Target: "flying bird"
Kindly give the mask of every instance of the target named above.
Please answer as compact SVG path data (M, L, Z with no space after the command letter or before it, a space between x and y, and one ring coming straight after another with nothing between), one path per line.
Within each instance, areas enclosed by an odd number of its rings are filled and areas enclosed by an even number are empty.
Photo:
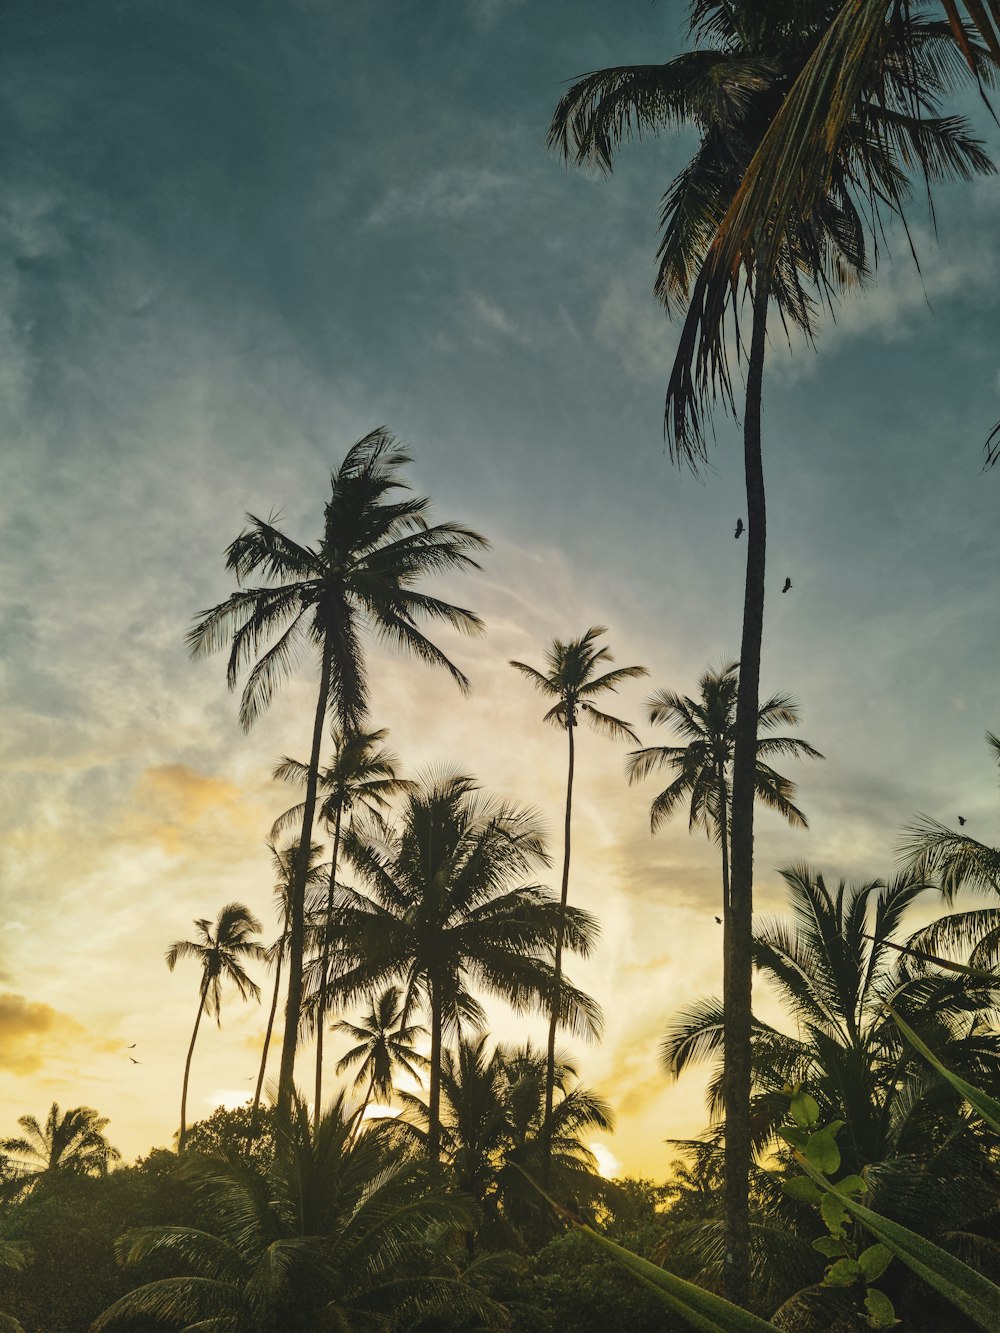
M717 924L722 924L722 918L718 916L715 916L714 919Z
M129 1056L130 1061L134 1064L138 1064L142 1063L133 1057Z
M961 816L957 816L960 826L964 826L966 823L966 819Z
M781 590L782 594L786 593L793 586L790 579L786 577L786 579L783 587Z
M737 521L734 537L738 539L744 530L744 525L741 517L739 517Z
M127 1047L128 1050L135 1049L137 1043L133 1043L128 1046Z

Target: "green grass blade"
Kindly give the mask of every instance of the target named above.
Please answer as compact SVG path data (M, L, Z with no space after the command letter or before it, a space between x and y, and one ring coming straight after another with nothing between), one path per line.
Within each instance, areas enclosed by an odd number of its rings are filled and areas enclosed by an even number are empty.
M652 1290L667 1307L701 1333L778 1333L776 1326L710 1292L663 1269L599 1234L553 1200L523 1169L523 1175L562 1218L571 1223L593 1243L600 1247L648 1288Z
M952 1072L901 1018L889 1004L887 1007L895 1022L906 1039L965 1099L994 1130L1000 1132L1000 1102Z
M872 1211L850 1196L841 1193L800 1154L795 1153L799 1165L820 1188L838 1197L846 1211L859 1221L879 1241L892 1251L917 1275L988 1333L995 1333L1000 1324L1000 1288L978 1272L936 1245L904 1227Z

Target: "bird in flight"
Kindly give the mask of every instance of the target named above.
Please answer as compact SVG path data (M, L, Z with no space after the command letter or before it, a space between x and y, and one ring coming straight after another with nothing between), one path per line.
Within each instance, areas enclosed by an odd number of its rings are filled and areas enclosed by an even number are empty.
M957 816L960 826L964 826L967 822L965 818L961 816Z
M129 1056L130 1061L134 1064L138 1064L142 1063L133 1057Z
M744 526L742 518L738 517L734 536L737 540L744 530Z
M715 916L714 919L717 924L722 924L722 918L718 916Z
M128 1050L135 1049L137 1043L131 1043L127 1048Z
M786 577L786 579L783 587L781 590L782 594L786 593L793 586L790 579Z

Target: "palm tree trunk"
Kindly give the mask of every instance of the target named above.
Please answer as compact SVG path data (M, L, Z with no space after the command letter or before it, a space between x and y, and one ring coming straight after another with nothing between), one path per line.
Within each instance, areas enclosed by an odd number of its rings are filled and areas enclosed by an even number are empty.
M442 1047L442 1019L439 990L436 984L432 982L430 988L431 1028L430 1077L428 1104L428 1154L432 1161L439 1160L440 1142L440 1074Z
M255 1091L250 1124L250 1141L254 1139L270 1042L278 1003L281 973L282 954L279 950L277 958L275 976L274 989L265 1036L259 1073Z
M544 1119L543 1124L543 1181L548 1184L551 1158L551 1131L554 1097L556 1035L561 1002L561 970L570 868L572 797L575 757L574 746L575 707L570 703L567 712L568 751L568 770L564 833L564 851L559 918L554 960L553 988L547 1046Z
M278 1112L286 1114L294 1092L294 1066L302 1001L305 928L304 912L306 883L309 865L313 820L315 810L324 723L326 716L331 675L333 640L329 631L324 638L321 672L304 806L302 830L289 902L289 950L288 987L278 1092Z
M723 922L727 920L730 904L729 830L729 814L727 806L727 790L724 765L719 763L717 771L720 807L720 836L722 860Z
M342 798L337 805L330 877L327 897L324 934L321 957L320 984L317 1006L316 1067L314 1101L314 1126L318 1127L320 1119L322 1102L322 1077L324 1022L327 1005L327 992L330 951L330 934L332 929L336 876L340 845L343 804Z
M749 1221L750 1124L750 1061L752 954L753 821L766 544L766 511L761 449L761 397L769 293L764 262L757 265L744 420L744 454L748 525L747 562L738 696L734 732L734 757L731 823L731 870L728 950L724 970L724 1028L725 1175L724 1198L726 1252L724 1270L726 1296L735 1303L745 1305L750 1295Z
M199 1004L193 1031L187 1054L183 1079L180 1118L180 1125L178 1139L178 1154L183 1151L186 1134L186 1106L189 1082L189 1077L194 1049L201 1019L203 1013L208 992L208 980L207 975L202 983Z

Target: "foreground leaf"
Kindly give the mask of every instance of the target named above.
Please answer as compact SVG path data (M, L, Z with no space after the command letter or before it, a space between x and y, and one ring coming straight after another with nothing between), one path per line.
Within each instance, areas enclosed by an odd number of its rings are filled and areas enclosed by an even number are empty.
M819 1187L837 1199L842 1209L853 1216L878 1240L902 1260L915 1273L988 1333L995 1333L1000 1319L1000 1287L943 1249L906 1228L872 1211L853 1198L843 1195L800 1154L796 1154L800 1165Z
M935 1054L922 1040L900 1017L890 1004L887 1007L894 1020L908 1042L952 1085L992 1128L1000 1133L1000 1102L960 1077L947 1068Z

